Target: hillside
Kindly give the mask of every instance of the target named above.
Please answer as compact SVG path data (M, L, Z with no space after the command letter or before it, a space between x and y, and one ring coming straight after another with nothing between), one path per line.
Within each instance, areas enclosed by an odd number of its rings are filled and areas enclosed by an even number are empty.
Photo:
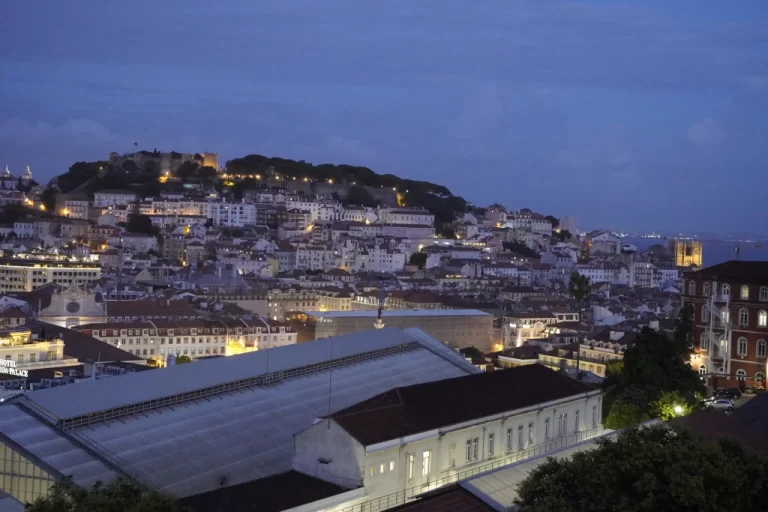
M217 188L224 194L239 199L245 190L275 186L279 181L286 182L307 183L307 190L313 191L331 184L346 189L342 198L343 202L373 206L378 203L371 193L372 189L391 189L397 196L398 203L405 206L424 207L434 214L440 225L452 222L456 214L465 213L470 207L462 197L454 196L447 187L430 182L406 179L390 174L378 174L369 168L342 164L323 164L317 165L307 162L253 154L231 160L226 165L227 179L216 180ZM105 161L91 162L78 162L72 165L67 172L52 180L61 192L83 191L92 197L93 193L100 190L128 188L142 195L158 195L164 186L157 168L115 168ZM208 181L214 178L205 172L206 167L191 169L183 166L177 171L178 177L186 181L192 179Z

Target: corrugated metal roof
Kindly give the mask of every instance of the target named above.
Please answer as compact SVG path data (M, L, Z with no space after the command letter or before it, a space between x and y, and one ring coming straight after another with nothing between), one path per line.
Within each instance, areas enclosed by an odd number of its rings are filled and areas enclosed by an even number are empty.
M330 358L332 344L335 358L417 341L414 349L352 363L326 371L288 379L277 385L241 389L68 430L69 434L129 474L136 476L150 486L182 497L219 488L222 475L229 486L291 470L293 434L311 425L316 418L344 408L394 387L460 376L479 371L452 350L416 329L407 332L396 329L383 329L270 350L270 371L319 362ZM257 375L266 368L265 351L203 362L30 393L25 399L60 413L88 410L88 402L97 402L91 410L151 395L171 394L192 386L196 388L249 375ZM61 473L73 475L77 483L88 484L98 479L108 481L115 475L101 463L69 442L63 435L46 426L11 403L2 407L0 431Z
M329 360L331 355L334 359L398 345L415 340L401 329L386 328L271 349L234 356L205 360L169 368L121 376L120 379L106 379L79 383L76 387L69 386L40 390L29 396L33 403L56 419L62 419L217 385L270 372L274 372Z

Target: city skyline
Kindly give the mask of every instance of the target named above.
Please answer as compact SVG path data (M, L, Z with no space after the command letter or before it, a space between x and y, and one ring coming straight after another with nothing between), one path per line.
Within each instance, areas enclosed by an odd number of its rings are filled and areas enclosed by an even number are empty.
M768 152L759 142L766 125L768 74L765 58L765 4L747 1L726 8L720 2L651 2L642 8L599 1L472 4L458 1L445 9L432 2L372 5L342 2L324 4L245 3L136 2L112 7L87 0L74 5L51 4L43 11L31 4L14 3L6 20L6 45L0 48L0 164L9 164L17 175L27 163L43 183L76 161L106 159L109 151L128 152L136 141L142 149L220 152L222 162L251 152L310 161L365 165L377 172L437 182L478 205L500 202L512 208L528 207L556 216L573 215L584 225L633 230L697 231L760 231L759 216L749 214L768 182L760 167ZM723 178L741 185L737 201L722 200Z

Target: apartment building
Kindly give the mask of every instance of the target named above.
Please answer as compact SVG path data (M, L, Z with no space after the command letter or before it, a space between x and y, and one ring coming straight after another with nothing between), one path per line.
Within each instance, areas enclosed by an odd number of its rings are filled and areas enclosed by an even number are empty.
M379 218L378 223L386 225L390 224L399 225L418 225L430 227L434 225L434 221L435 217L428 210L420 208L379 208L378 213Z
M82 285L101 279L101 268L99 264L74 262L63 260L44 260L13 258L0 258L0 291L31 291L50 282L68 287L73 284Z
M132 204L136 201L136 195L132 192L125 190L106 190L94 193L94 207L99 208L106 208L120 206L124 206Z
M207 204L207 209L205 214L209 220L211 218L214 225L233 227L242 227L256 225L256 208L254 204L240 203L218 203L212 202Z
M347 488L363 488L366 501L416 488L438 487L473 471L478 473L505 466L560 445L575 443L601 434L602 394L600 390L538 365L528 365L501 371L480 374L397 388L334 413L295 435L293 463L294 469Z
M216 355L234 355L261 349L272 348L296 343L296 333L291 331L290 326L277 322L270 322L259 317L253 318L206 320L202 319L174 320L158 319L117 323L88 324L75 327L79 331L127 351L132 354L165 362L168 355L180 356L185 355L191 358L206 357Z

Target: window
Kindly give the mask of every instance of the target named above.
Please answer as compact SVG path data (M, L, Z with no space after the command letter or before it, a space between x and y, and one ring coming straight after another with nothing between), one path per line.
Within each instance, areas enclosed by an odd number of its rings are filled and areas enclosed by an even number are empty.
M722 295L725 296L730 297L730 286L727 284L723 284L722 287Z
M550 436L550 420L551 419L547 418L545 420L545 440L549 440Z
M412 480L414 475L414 465L415 455L413 454L409 454L407 458L408 462L408 480Z
M702 293L703 295L708 297L710 293L710 286L709 282L705 282L703 285L703 291Z
M467 440L466 449L466 458L467 462L477 461L479 453L478 455L479 438L476 438L471 439Z
M449 453L448 457L449 467L451 468L455 467L455 458L456 444L452 442L449 446ZM390 464L394 465L394 461Z
M730 313L728 309L728 308L723 307L721 311L721 321L723 325L726 325L730 323Z
M531 422L528 425L528 444L530 445L534 443L534 424L535 423Z
M743 300L748 300L749 298L749 287L746 285L742 285L740 289L740 298Z
M422 452L422 477L426 477L430 474L431 466L431 451L427 450Z
M766 341L761 339L762 340L758 340L757 345L757 357L765 358L766 356Z
M749 316L748 312L746 308L741 308L739 311L739 326L744 327L748 326L748 320Z
M701 334L700 339L700 350L703 351L708 351L709 349L709 336L707 332L705 332Z
M488 453L489 457L494 455L495 433L492 432L488 434Z
M742 356L746 356L747 354L747 339L741 336L738 340L737 351L737 355Z
M758 327L767 327L768 325L768 313L764 310L760 310L758 314Z
M513 430L514 429L511 428L507 429L506 452L507 451L508 452L512 451L513 447Z
M558 420L557 433L560 434L562 433L564 429L563 425L564 421L564 416L565 415L561 414L559 415L558 416Z
M760 288L759 295L759 300L762 301L768 301L768 287L764 286Z
M389 471L394 471L395 465L395 461L393 460L392 459L389 463Z
M692 296L695 295L696 290L696 286L695 281L694 282L693 280L689 282L689 285L688 294Z
M710 314L708 306L706 304L702 306L701 311L701 321L704 322L708 322L710 319Z
M597 426L597 406L592 406L592 424L593 428Z
M707 371L706 366L704 365L700 365L699 370L699 374L702 375L706 375Z
M755 375L755 380L760 383L763 383L765 379L765 376L763 372L757 372Z
M746 380L746 371L742 369L740 369L736 371L736 376L737 380L742 381Z
M375 466L371 465L369 470L370 476L375 476L376 472L375 471Z
M385 471L385 465L382 463L381 465L380 463L379 474L383 474Z
M578 410L575 411L574 422L574 432L578 432L580 427L579 423L580 411Z
M517 435L518 439L517 440L518 446L518 450L522 450L524 445L523 444L523 432L524 428L523 425L519 425L521 426L518 426Z
M30 354L29 358L29 362L31 363L35 363L36 361L36 354Z

